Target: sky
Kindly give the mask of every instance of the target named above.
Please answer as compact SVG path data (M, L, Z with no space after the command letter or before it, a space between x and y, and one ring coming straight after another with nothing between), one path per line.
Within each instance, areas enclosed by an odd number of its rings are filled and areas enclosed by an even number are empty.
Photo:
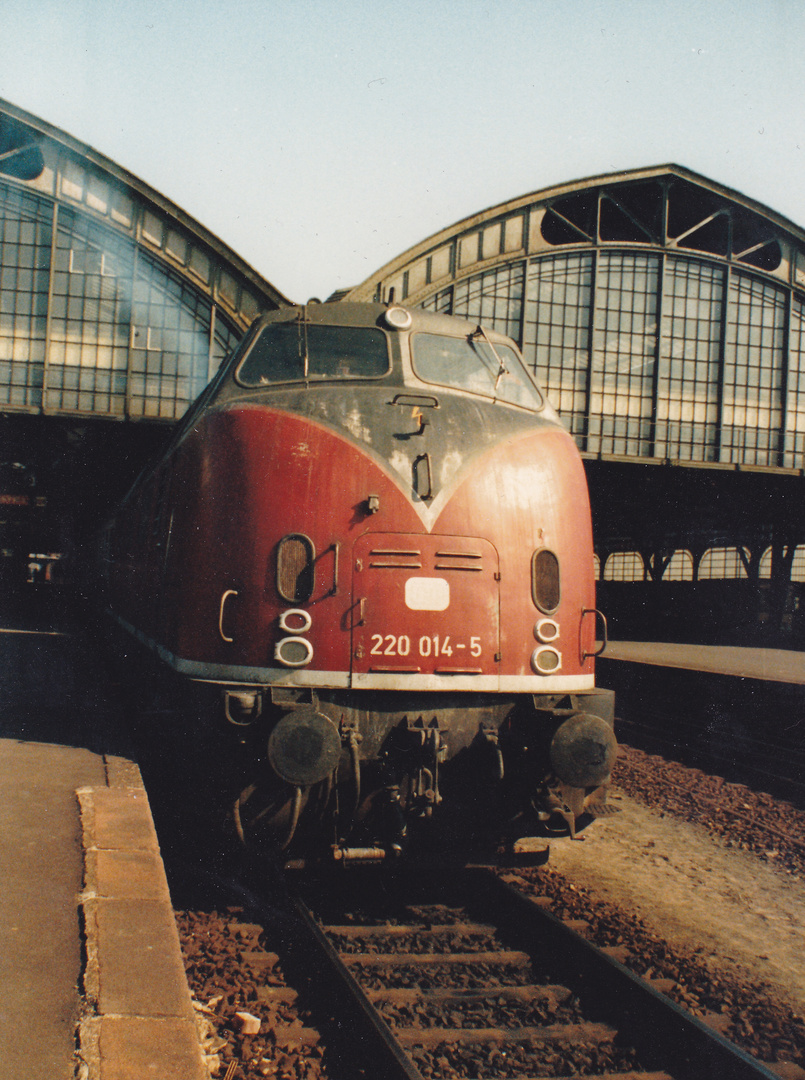
M553 184L623 169L675 162L748 195L805 227L805 0L315 0L3 0L0 9L0 96L70 134L137 175L211 230L286 296L299 302L357 284L404 250L470 214Z

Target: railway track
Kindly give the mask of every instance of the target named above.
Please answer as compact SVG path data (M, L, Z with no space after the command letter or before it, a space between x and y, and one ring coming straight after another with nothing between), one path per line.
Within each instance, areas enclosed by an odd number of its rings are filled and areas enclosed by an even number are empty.
M529 899L489 872L479 868L454 877L444 896L424 902L388 903L384 911L358 898L340 907L333 901L312 911L300 894L292 899L295 915L307 933L297 941L314 976L311 987L339 1028L350 1031L353 1050L366 1058L365 1073L389 1080L432 1078L525 1078L598 1076L613 1080L744 1080L777 1075L664 997L662 983L653 985L635 976L620 962L623 952L595 948L578 932L581 926L555 919L540 898Z

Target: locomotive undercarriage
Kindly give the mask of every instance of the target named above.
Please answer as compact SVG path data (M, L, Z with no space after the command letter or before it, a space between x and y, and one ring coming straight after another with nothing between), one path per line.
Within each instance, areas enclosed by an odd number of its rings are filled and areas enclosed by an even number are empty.
M306 860L375 861L425 853L506 861L516 856L526 838L574 835L603 810L617 747L613 731L613 695L607 691L561 695L502 695L446 694L436 702L434 695L397 692L359 693L273 688L261 695L252 688L224 690L225 713L237 742L237 776L232 787L231 817L242 843L279 849L288 864Z

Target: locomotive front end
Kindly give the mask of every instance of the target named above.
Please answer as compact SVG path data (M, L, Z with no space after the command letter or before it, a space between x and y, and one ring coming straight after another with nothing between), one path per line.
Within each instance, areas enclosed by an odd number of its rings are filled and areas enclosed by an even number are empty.
M263 773L244 788L235 805L240 835L266 834L291 854L323 840L338 859L378 857L416 847L512 849L524 835L574 833L602 807L616 750L611 695L595 689L593 670L596 625L591 534L585 479L576 448L526 372L511 342L480 328L400 309L380 309L372 327L343 326L342 335L365 359L350 364L367 381L348 380L332 355L340 334L329 324L337 315L326 306L305 310L290 332L307 352L308 377L304 395L285 393L262 394L263 414L251 414L250 456L282 463L283 495L272 490L262 511L256 485L244 500L260 522L272 517L274 587L249 620L268 629L275 668L265 689L254 759L263 760ZM390 345L391 371L382 385L370 383L360 329L382 330ZM277 340L252 350L238 369L240 382L275 385ZM329 364L341 379L310 378ZM270 415L270 446L256 429Z
M525 836L575 833L603 805L615 752L612 695L595 687L596 628L604 625L595 608L591 528L585 476L577 450L507 337L448 317L380 305L318 304L264 315L189 416L153 480L154 491L165 494L169 536L159 552L162 605L138 631L180 674L217 692L232 745L216 762L231 761L231 813L241 840L272 845L289 862L311 858L378 859L426 849L508 857Z

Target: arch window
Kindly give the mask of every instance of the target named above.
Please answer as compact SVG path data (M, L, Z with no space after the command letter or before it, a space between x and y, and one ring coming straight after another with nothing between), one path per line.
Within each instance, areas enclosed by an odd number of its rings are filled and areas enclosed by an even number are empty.
M800 468L805 456L805 299L782 281L783 253L794 240L783 241L779 225L718 191L675 175L667 183L647 180L605 183L532 203L529 214L530 255L500 240L502 214L469 233L474 262L453 266L453 272L471 274L422 302L426 308L484 321L513 336L583 451L624 456ZM512 261L479 273L477 262L512 250Z
M785 443L783 457L783 465L787 467L800 467L805 457L805 302L795 296L792 301L791 314L791 345L789 362L787 406L785 421Z
M783 290L744 275L734 274L731 282L727 319L724 372L724 392L721 460L764 465L777 465L781 425L782 377L786 305Z
M237 338L219 314L215 319L212 343L210 331L211 310L209 300L189 287L179 276L165 269L142 252L138 260L138 271L133 293L131 367L129 393L131 415L177 419L203 389L220 361L235 345Z
M773 557L772 548L768 547L763 553L760 560L759 567L759 571L758 575L761 580L767 580L771 578L772 574L772 565Z
M41 407L46 341L48 286L48 271L52 232L52 210L42 198L0 186L0 404L27 408Z
M591 365L591 391L588 450L637 456L648 455L651 449L651 424L656 346L659 260L657 256L608 253L600 257L596 290Z
M717 435L719 395L719 369L724 276L722 268L689 259L671 259L667 261L663 289L660 361L658 376L658 426L655 453L659 456L688 460L714 460Z
M117 417L130 416L175 419L181 416L241 335L214 306L209 295L193 288L185 278L137 246L135 241L81 210L58 204L55 244L53 236L54 209L52 199L0 183L0 407Z
M453 287L450 286L437 292L421 305L424 310L442 314L452 314Z
M712 580L745 579L749 577L738 547L715 547L707 550L701 560L697 576L698 580ZM744 556L748 558L748 552L742 548Z
M582 435L585 430L591 302L593 277L593 257L589 252L532 260L528 268L528 280L523 325L523 351L527 361L533 365L540 385L544 386L553 405L557 408L573 434Z
M490 327L519 341L521 337L521 322L524 270L522 261L514 264L501 266L458 282L454 287L452 314L464 319L483 322L485 326Z
M790 581L798 583L805 582L805 545L799 545L795 548L792 558L790 573ZM770 580L772 575L773 557L772 547L768 547L764 552L759 563L759 579L764 580Z
M805 582L805 546L799 544L795 550L794 556L792 562L790 578L791 582L801 583Z
M134 258L131 241L116 237L72 211L63 208L60 213L54 266L51 311L51 336L44 390L44 405L51 410L123 416L125 412L132 279Z
M53 274L50 341L44 384L44 406L54 411L175 419L180 417L206 384L215 367L236 342L237 336L220 314L215 319L209 298L191 288L181 277L141 250L135 259L134 244L62 208Z
M644 561L639 552L617 552L610 555L607 559L604 570L604 580L625 582L644 581L646 577Z
M676 550L672 556L667 565L662 577L662 581L693 581L694 577L694 561L691 552L686 550Z

